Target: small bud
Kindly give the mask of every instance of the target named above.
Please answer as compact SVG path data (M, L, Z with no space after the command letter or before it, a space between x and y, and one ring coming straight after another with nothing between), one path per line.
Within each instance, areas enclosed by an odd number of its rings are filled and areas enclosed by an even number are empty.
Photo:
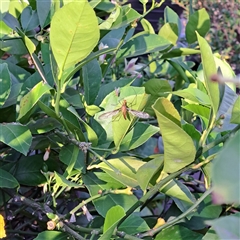
M115 190L114 193L117 194L122 194L133 195L132 188L131 187L127 187L126 189Z
M49 147L44 150L46 150L44 156L43 157L44 162L45 161L49 159L50 151L51 151L50 146L49 144Z
M51 220L47 222L47 229L50 230L54 230L56 225L57 224L53 221Z
M157 222L153 228L154 229L155 229L165 224L165 220L162 218L158 218Z

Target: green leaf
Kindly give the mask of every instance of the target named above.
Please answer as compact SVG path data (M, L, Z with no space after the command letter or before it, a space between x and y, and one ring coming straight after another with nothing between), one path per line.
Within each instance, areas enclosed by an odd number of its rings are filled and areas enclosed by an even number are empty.
M125 137L124 137L120 146L120 151L126 151L134 149L138 147L147 141L150 137L158 132L159 132L159 128L152 125L142 123L138 122L130 132L127 133Z
M172 94L182 97L186 100L189 100L193 102L207 106L209 106L211 103L208 95L203 92L197 88L195 88L190 85L188 88L182 90L174 91L173 90Z
M83 80L84 86L84 91L85 101L86 101L88 105L94 104L94 102L98 94L100 88L102 77L102 72L98 61L97 60L96 58L85 65L83 66L82 71Z
M27 125L32 134L41 134L49 132L52 130L57 129L55 128L60 128L60 124L56 119L49 117L48 118L44 117L46 118L37 119L36 121L32 122L31 122Z
M213 55L210 47L205 39L203 38L198 34L197 35L199 44L201 52L202 63L203 67L204 77L205 84L208 92L213 110L214 115L216 116L218 110L220 99L220 94L218 84L210 80L211 75L215 74L218 72L217 71Z
M3 18L8 11L9 9L10 4L10 0L7 0L3 1L0 5L0 20L1 22Z
M9 13L13 15L14 17L18 18L22 12L24 8L28 6L28 2L11 1L10 1Z
M210 108L202 105L194 104L188 104L184 106L181 107L185 109L186 109L199 116L208 120L210 115Z
M96 146L98 142L98 137L97 135L91 127L84 121L82 119L78 114L76 110L72 107L70 105L67 110L76 116L79 121L83 124L87 133L88 139L92 144L94 146Z
M186 56L195 54L199 54L201 53L200 50L198 50L190 48L176 48L169 51L170 52L164 53L161 57L161 59L170 59L175 57Z
M214 159L212 170L212 182L214 191L213 194L213 202L217 204L230 204L235 203L240 204L240 179L239 168L236 166L239 166L239 148L240 130L234 136L230 138L219 153L216 159Z
M203 237L202 240L210 240L208 239L215 240L220 240L220 239L217 235L215 231L214 232L213 228L210 228L207 232Z
M114 23L121 12L122 9L120 7L116 6L115 10L111 12L111 13L106 20L102 22L99 26L100 29L103 30L109 30L112 26L113 22Z
M99 33L98 22L95 13L87 1L82 1L80 2L72 2L64 6L54 14L51 25L50 41L53 53L60 71L62 71L73 66L88 56L96 45L99 39ZM61 41L58 39L61 38Z
M220 240L233 239L240 239L239 225L240 219L240 214L238 213L228 216L221 217L217 219L210 221L206 221L206 223L212 226L212 227L216 232Z
M24 31L25 32L32 30L34 30L37 26L38 28L39 22L37 12L38 11L32 10L33 9L29 6L28 5L23 11L21 15L21 24Z
M47 93L52 89L48 84L41 81L37 84L24 96L22 98L20 102L20 108L19 115L17 119L19 120L20 119L28 113L35 105L42 96Z
M135 79L127 77L129 78L121 78L117 81L111 82L107 84L103 85L102 85L100 89L95 103L96 105L100 105L100 104L106 96L112 92L117 88L120 88L131 84L132 80L133 82L134 80Z
M139 168L136 174L137 180L142 190L145 191L147 188L149 183L152 178L163 166L163 156L159 156L161 157L157 157L152 160L151 160L143 165Z
M161 131L163 139L164 147L164 171L170 173L177 171L186 166L194 161L196 150L193 142L190 136L181 128L180 121L180 117L177 111L174 107L170 101L164 98L159 98L153 106L153 108L156 114L157 118Z
M18 123L8 123L4 124L0 124L0 141L4 143L18 151L25 155L27 155L28 152L31 145L32 139L31 133L27 127L22 125Z
M115 206L108 210L104 223L103 230L103 235L98 239L101 240L110 239L119 221L125 216L125 212L123 208L120 206Z
M216 205L212 204L212 200L210 195L208 195L200 204L198 207L197 211L191 213L191 215L189 215L190 219L185 219L184 223L184 226L196 231L204 229L206 226L205 220L212 220L218 218L223 210L221 206ZM196 199L198 199L203 194L195 194Z
M111 28L112 29L117 29L121 27L127 26L128 25L134 21L140 18L142 16L139 13L128 5L124 5L126 6L122 6L121 9L120 13L117 18L114 22Z
M14 188L18 186L19 186L19 184L15 177L13 175L2 169L0 169L0 188Z
M111 159L107 161L122 173L121 174L117 174L114 170L104 163L102 162L95 167L100 168L108 174L113 178L117 180L126 186L135 187L139 185L138 181L137 180L136 174L139 168L143 165L144 165L144 162L132 157L120 157L122 158Z
M46 22L51 8L51 0L46 0L44 1L40 0L36 0L37 8L37 12L39 20L39 23L42 28L46 26Z
M178 16L176 12L171 9L171 8L167 6L164 10L164 19L165 23L174 23L178 25L179 25L179 23L180 21ZM178 28L179 30L179 27Z
M188 43L191 44L198 40L197 39L196 33L197 31L199 35L203 37L206 35L210 28L210 19L206 9L203 8L195 12L191 15L190 16L186 26L186 38Z
M167 94L172 91L172 90L171 86L167 80L154 78L149 80L144 84L144 85L146 93L149 94L160 97L167 93Z
M20 39L13 39L15 38L11 39L1 40L1 45L0 49L3 51L8 53L9 54L24 55L28 53L27 49L24 44L22 40Z
M235 102L233 107L231 119L231 123L233 123L240 124L240 96L238 96L237 100Z
M84 153L81 151L80 151L78 147L74 145L66 145L68 146L63 146L60 151L59 156L60 161L64 163L68 166L66 170L66 172L71 172L73 168L81 172L83 168L85 168ZM75 151L77 151L77 154L74 154Z
M0 64L0 107L2 107L6 101L10 94L11 88L11 82L10 73L8 67L9 66L5 63L1 63L3 64Z
M155 240L161 240L165 239L170 240L186 240L188 239L201 240L203 236L202 234L192 231L189 229L179 225L175 225L168 228L164 229L156 236Z
M135 214L131 214L119 227L118 230L121 231L125 232L132 235L142 232L150 230L150 229L146 222L139 216Z
M184 209L180 206L177 204L180 210L184 211L183 212L187 210L195 201L195 199L188 188L178 180L171 180L170 182L166 184L160 189L161 191L162 192L171 197L185 202L185 208L186 208L187 205L187 209L185 209ZM163 176L167 177L169 175L165 173L162 173L162 177Z
M79 188L82 186L74 182L72 182L68 180L63 176L56 172L54 172L55 174L56 184L60 186L66 187L70 187Z
M103 1L101 0L92 0L88 3L90 4L92 8L94 8L101 2Z
M37 237L36 236L35 240L44 240L48 239L55 240L65 240L69 238L69 235L68 234L57 231L44 231L40 233L39 233Z
M17 179L19 183L28 186L37 186L46 182L46 178L45 177L41 172L43 165L43 155L36 155L32 156L29 156L21 158L16 164L16 168L14 172L14 175L16 179Z
M149 33L150 34L155 34L155 31L151 24L147 19L144 18L140 20L142 26L145 32Z
M36 49L36 47L32 41L18 28L17 29L18 34L22 37L24 43L27 48L29 53L32 54L33 54ZM33 61L35 60L33 59L32 59Z
M178 28L177 24L173 23L165 23L161 28L159 31L158 35L161 36L166 39L174 45L176 45L176 43L178 39Z
M104 217L106 216L107 212L111 207L116 206L118 205L123 207L125 211L126 212L132 205L136 203L137 199L136 197L132 195L120 194L108 194L104 196L95 200L93 200L94 205L99 214L103 216ZM88 189L91 195L92 196L96 196L94 195L99 194L99 191L103 191L111 188L111 185L107 182L101 180L93 173L89 171L88 170L87 174L82 175L83 181L85 185ZM108 176L105 172L104 174Z
M164 38L155 34L142 34L132 38L121 47L117 54L117 59L127 58L142 55L153 52L158 52L158 51L162 52L166 50L172 46L171 42L170 42Z

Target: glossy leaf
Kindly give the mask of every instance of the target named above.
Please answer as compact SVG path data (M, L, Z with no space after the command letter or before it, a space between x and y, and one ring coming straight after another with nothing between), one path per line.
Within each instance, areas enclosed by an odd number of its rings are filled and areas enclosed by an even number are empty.
M185 220L183 224L184 226L197 231L205 228L206 226L206 220L212 220L218 218L223 210L222 206L220 206L212 204L212 200L210 195L208 195L199 205L197 211L190 213L192 214L188 216L191 218L185 219ZM195 196L197 199L203 194L195 194Z
M35 240L44 240L48 239L55 240L65 240L69 237L68 234L57 231L44 231L40 233L39 233L37 237L36 236Z
M42 81L36 85L23 97L22 98L20 102L20 109L18 119L20 119L28 113L35 105L42 96L47 93L52 89L47 83L43 83Z
M213 229L214 228L210 228L207 232L203 237L202 240L210 240L208 239L215 240L220 240L220 239L217 234Z
M8 67L6 63L2 63L1 65L0 63L0 107L2 107L9 96L10 95L11 87L11 82L10 73Z
M201 117L206 119L207 120L209 119L210 113L210 108L199 104L188 104L184 106L181 107Z
M41 134L49 132L52 130L57 129L55 128L60 127L60 123L55 119L50 117L46 118L38 119L37 120L28 124L28 127L32 134Z
M9 13L6 13L3 20L4 20L4 23L8 25L6 26L9 26L11 29L16 30L16 28L22 29L21 28L19 21L14 16Z
M87 133L88 139L92 144L94 146L96 146L98 142L98 137L96 133L94 131L86 122L82 120L76 111L73 107L68 107L68 109L67 110L73 114L73 115L77 117L77 118L83 125Z
M87 57L96 45L99 39L99 31L97 19L93 10L87 1L82 1L80 2L73 2L68 4L64 6L54 14L51 24L51 29L50 40L53 53L59 68L61 71L68 68L73 66L82 60ZM59 36L62 39L59 42Z
M140 19L142 20L140 21L143 28L145 32L149 33L150 34L155 34L155 31L151 24L147 19L143 18L144 19Z
M171 9L171 8L167 6L164 10L164 19L165 23L173 23L179 25L179 23L180 21L178 16L176 12ZM178 28L179 30L179 27Z
M15 177L13 175L6 171L2 169L0 169L0 188L14 188L18 186L19 186L19 184Z
M46 21L48 17L50 11L51 5L51 0L45 0L44 2L41 0L36 0L37 8L37 12L39 20L39 23L42 28L46 25Z
M84 157L84 153L81 151L80 151L78 147L74 145L68 145L63 147L62 147L60 151L59 156L60 161L66 164L67 166L66 172L71 172L73 168L78 170L80 173L85 166ZM75 152L76 150L76 154Z
M37 12L38 11L32 10L33 9L29 6L28 5L23 11L21 15L21 24L24 31L25 32L32 30L34 30L37 26L38 28L39 22Z
M4 124L0 124L0 141L4 143L18 151L25 155L27 155L28 152L31 145L32 139L31 133L27 127L22 125L18 123L8 123Z
M181 128L180 121L180 117L177 111L169 100L163 98L159 98L153 106L153 108L156 114L157 118L161 130L164 146L164 171L169 173L177 171L194 161L196 150L193 142L190 136Z
M68 180L63 176L56 172L54 172L56 181L56 183L58 186L67 187L71 187L78 188L82 186L74 182Z
M197 88L192 87L188 87L188 88L182 90L174 91L171 93L173 94L184 98L193 102L207 106L209 106L211 103L208 95L201 91Z
M216 232L220 240L233 239L240 239L239 224L240 218L240 214L238 213L232 215L221 217L220 218L210 221L205 222L213 227L212 228L216 231Z
M224 204L222 203L230 204L235 203L240 204L240 198L239 200L240 192L240 180L239 167L238 169L239 163L239 148L240 130L234 136L230 138L219 153L216 159L214 159L212 170L212 182L214 190L213 195L213 202L217 204Z
M211 105L212 106L214 115L216 116L218 110L220 98L220 94L218 84L210 80L210 76L217 73L217 71L215 63L211 49L206 40L203 38L198 34L197 33L198 41L200 46L202 62L204 75L204 79L205 83L208 93L209 97L210 97Z
M170 42L164 38L155 34L142 34L140 35L132 38L122 46L118 52L117 57L117 59L127 58L146 54L159 51L162 52L166 50L171 46L171 42Z
M191 193L189 189L183 184L179 181L174 179L175 180L172 180L163 186L160 190L160 191L169 196L174 200L179 209L183 212L185 211L196 201L194 197ZM162 171L161 176L164 178L168 176L169 175L163 172Z
M100 168L112 177L120 182L126 186L134 187L138 186L138 182L137 179L136 174L139 168L145 163L141 161L132 157L120 157L122 158L111 159L107 161L122 173L118 174L107 165L103 162L95 166L98 168Z
M188 239L201 240L203 235L199 233L192 231L189 229L179 225L175 225L165 229L158 234L155 239L156 240L160 240L164 239L171 240L184 240Z
M232 111L231 123L233 123L240 124L240 98L238 95L238 97L234 104Z
M128 25L134 21L141 17L141 16L136 10L132 9L129 5L124 5L126 6L122 6L121 9L120 13L117 18L116 20L111 27L111 29L117 29L121 27L127 26Z
M171 86L167 80L161 79L153 78L149 80L144 84L144 85L146 93L149 94L157 96L163 96L164 94L168 94L172 90Z
M143 191L146 191L147 187L148 187L149 183L152 178L163 166L163 156L159 156L161 157L157 157L152 160L151 160L143 165L139 168L136 174L137 180L140 186Z
M136 214L132 214L118 227L119 231L123 231L127 233L128 234L132 234L130 235L136 234L140 232L148 231L150 229L146 222L145 222L143 218L142 218Z
M118 223L125 215L124 209L120 206L115 206L108 210L108 211L105 218L103 229L103 235L98 239L101 240L110 239Z
M170 59L175 57L186 56L196 54L200 54L200 50L193 49L189 48L175 48L169 51L170 52L164 53L161 57L161 59Z
M95 200L93 200L94 205L99 214L103 216L106 216L108 210L112 207L118 205L124 208L125 212L135 203L136 203L137 199L136 197L132 195L120 194L108 194L104 196ZM103 191L110 188L110 184L106 182L101 180L93 173L89 171L87 173L82 176L84 184L88 189L91 195L92 196L96 196L94 195L99 194L99 191Z
M99 62L95 59L83 66L82 71L83 80L84 86L84 92L85 100L88 105L94 104L94 102L98 94L100 87L102 78L102 74L101 69L99 65Z
M43 165L43 155L33 155L35 156L30 156L24 157L19 160L16 165L16 169L14 172L14 176L18 181L21 184L28 186L37 186L46 182L46 178L45 177L41 172Z
M120 151L126 151L134 149L145 143L150 137L158 132L159 132L159 128L156 127L151 125L138 122L130 132L128 132L122 141L121 145L120 146Z
M26 47L27 47L29 53L32 54L33 54L36 49L36 48L32 41L18 28L17 29L18 34L22 37L23 41L24 42ZM32 59L33 61L35 60L33 59Z
M161 28L159 31L158 35L161 36L166 39L174 45L175 45L178 39L178 28L177 24L173 23L165 23Z
M203 37L206 35L210 28L210 19L208 14L206 10L204 8L195 12L191 15L190 16L186 26L186 38L189 44L191 44L197 41L196 31L197 31L199 35Z

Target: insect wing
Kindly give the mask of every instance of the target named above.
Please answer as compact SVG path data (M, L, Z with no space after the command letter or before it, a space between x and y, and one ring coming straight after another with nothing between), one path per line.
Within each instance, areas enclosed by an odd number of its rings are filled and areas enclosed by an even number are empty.
M146 119L150 118L150 115L147 113L139 111L133 110L128 108L128 111L134 116L135 116L139 118Z
M117 110L110 111L102 114L97 118L101 120L103 119L106 119L114 116L118 114L120 110L121 109L117 109Z

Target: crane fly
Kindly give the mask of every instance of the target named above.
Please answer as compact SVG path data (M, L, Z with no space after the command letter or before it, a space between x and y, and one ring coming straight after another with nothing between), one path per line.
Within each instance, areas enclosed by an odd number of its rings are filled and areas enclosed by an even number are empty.
M150 116L149 114L144 112L135 110L128 108L126 100L123 100L123 103L121 107L115 110L104 113L98 117L100 118L98 119L104 119L115 116L116 115L120 112L121 112L125 120L127 119L127 114L130 113L134 116L140 118L144 119L148 119Z

